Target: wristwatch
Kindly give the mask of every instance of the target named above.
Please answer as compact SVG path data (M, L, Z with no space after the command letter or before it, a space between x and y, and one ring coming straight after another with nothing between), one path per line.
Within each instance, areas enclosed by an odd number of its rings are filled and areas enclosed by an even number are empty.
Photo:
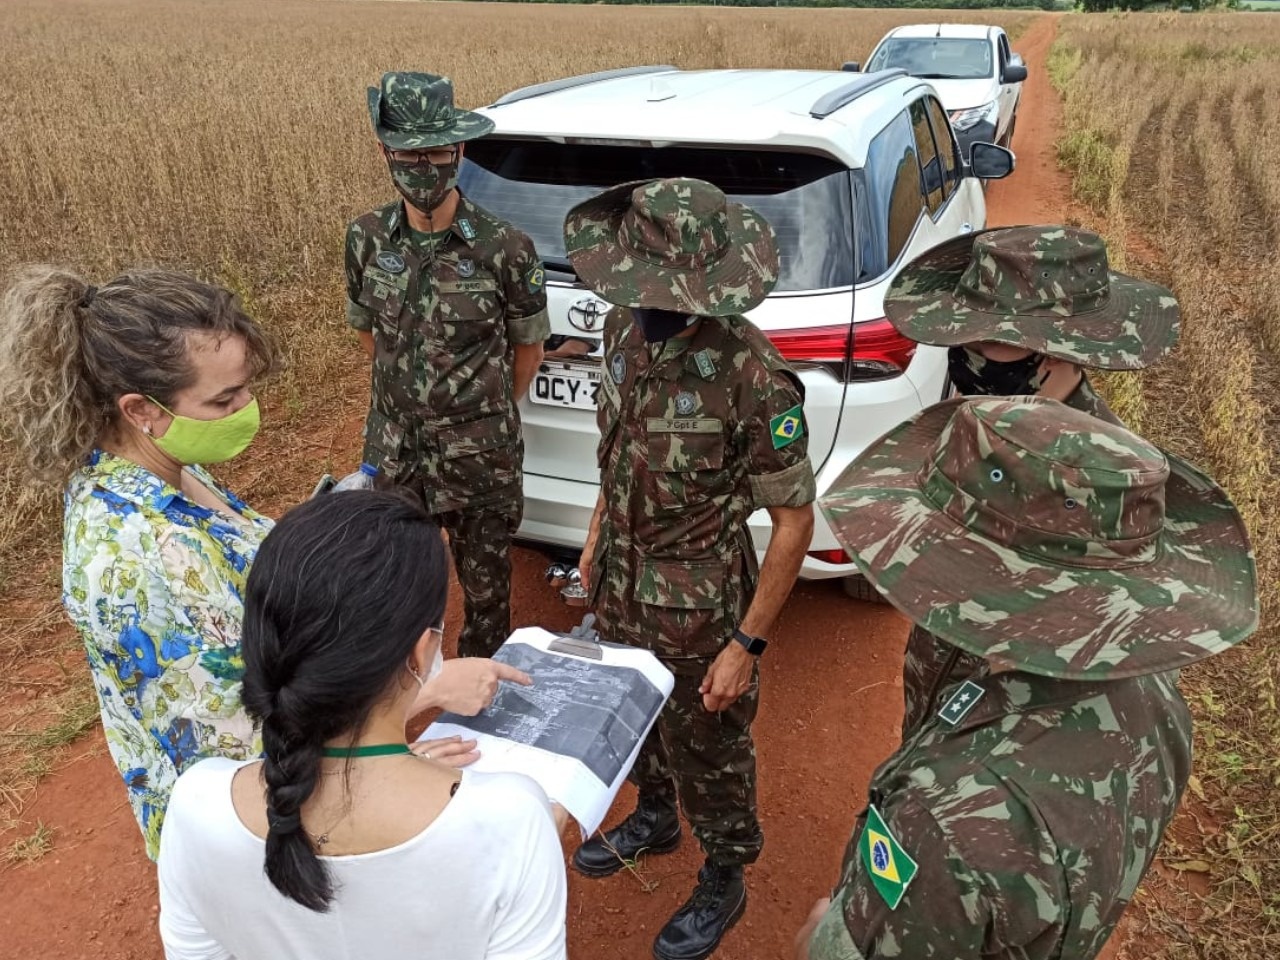
M735 629L734 635L734 639L744 647L749 654L758 657L764 653L768 645L768 641L760 637L753 636L745 633L739 629Z

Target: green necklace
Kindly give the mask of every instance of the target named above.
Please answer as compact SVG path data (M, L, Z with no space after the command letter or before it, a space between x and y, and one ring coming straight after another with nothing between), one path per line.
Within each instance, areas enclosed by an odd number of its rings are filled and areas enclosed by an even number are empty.
M323 756L327 758L363 758L396 755L408 755L412 753L408 746L402 743L388 743L349 747L323 747Z

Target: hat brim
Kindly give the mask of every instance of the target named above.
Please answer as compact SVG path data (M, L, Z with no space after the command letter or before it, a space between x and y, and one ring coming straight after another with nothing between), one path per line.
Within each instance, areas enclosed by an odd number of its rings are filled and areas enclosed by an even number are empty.
M580 279L604 300L620 306L670 310L705 316L729 316L747 312L762 303L777 283L777 249L773 229L764 218L741 204L729 202L726 208L730 246L723 258L705 268L670 268L630 256L619 242L619 234L635 188L651 181L637 181L620 185L574 207L565 218L566 255Z
M1258 622L1256 570L1243 520L1223 491L1193 466L1166 453L1171 470L1166 486L1166 519L1156 560L1119 569L1051 564L983 537L946 516L918 487L917 476L964 397L936 404L877 440L846 470L818 503L836 535L863 573L896 608L936 636L973 655L1000 658L1027 672L1066 679L1117 679L1178 669L1233 646L1255 630Z
M378 140L390 150L415 150L445 147L482 137L496 129L494 121L478 113L459 109L455 111L455 122L442 130L423 133L409 133L390 129L381 123L380 114L381 90L371 86L367 91L367 101L370 117Z
M1067 316L977 310L955 297L955 288L970 263L974 240L995 230L953 239L928 251L902 269L890 284L884 303L887 318L900 333L918 343L942 346L953 346L985 341L1009 344L1091 368L1115 370L1140 369L1154 364L1170 351L1178 338L1181 310L1169 289L1115 271L1110 272L1110 293L1105 306L1089 312Z

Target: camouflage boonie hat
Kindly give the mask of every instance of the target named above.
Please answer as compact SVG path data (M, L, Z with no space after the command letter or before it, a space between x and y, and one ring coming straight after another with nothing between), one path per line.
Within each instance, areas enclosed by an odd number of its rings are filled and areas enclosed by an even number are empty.
M1021 226L990 230L949 241L930 250L903 268L892 282L885 299L886 316L901 334L919 343L948 347L986 341L1009 344L1086 367L1119 370L1139 369L1155 363L1172 348L1178 336L1180 309L1170 289L1109 270L1105 242L1093 232L1062 226Z
M572 208L565 221L566 253L578 276L603 299L620 306L670 310L705 316L726 316L745 313L764 300L777 282L779 263L773 229L761 216L743 205L729 202L719 187L697 179L679 178L626 183Z
M378 140L390 150L415 150L449 146L486 135L495 128L494 121L479 114L455 108L452 82L446 77L426 73L390 72L383 75L380 86L367 88L368 109Z
M1047 398L952 399L932 406L870 445L818 502L833 529L864 575L903 613L941 639L977 656L996 656L1027 672L1066 679L1116 679L1177 669L1233 646L1255 630L1258 620L1255 564L1243 521L1224 491L1200 471L1121 428Z

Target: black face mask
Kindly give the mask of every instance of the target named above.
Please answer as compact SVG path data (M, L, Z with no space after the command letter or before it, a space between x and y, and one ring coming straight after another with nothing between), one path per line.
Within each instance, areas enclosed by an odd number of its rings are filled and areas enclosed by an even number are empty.
M994 361L964 347L949 347L948 356L948 365L951 382L961 395L1026 396L1038 394L1040 387L1040 367L1043 357L1035 353L1016 361Z
M695 322L697 318L681 312L646 308L632 308L631 313L640 327L646 343L655 343L664 341L682 332Z

